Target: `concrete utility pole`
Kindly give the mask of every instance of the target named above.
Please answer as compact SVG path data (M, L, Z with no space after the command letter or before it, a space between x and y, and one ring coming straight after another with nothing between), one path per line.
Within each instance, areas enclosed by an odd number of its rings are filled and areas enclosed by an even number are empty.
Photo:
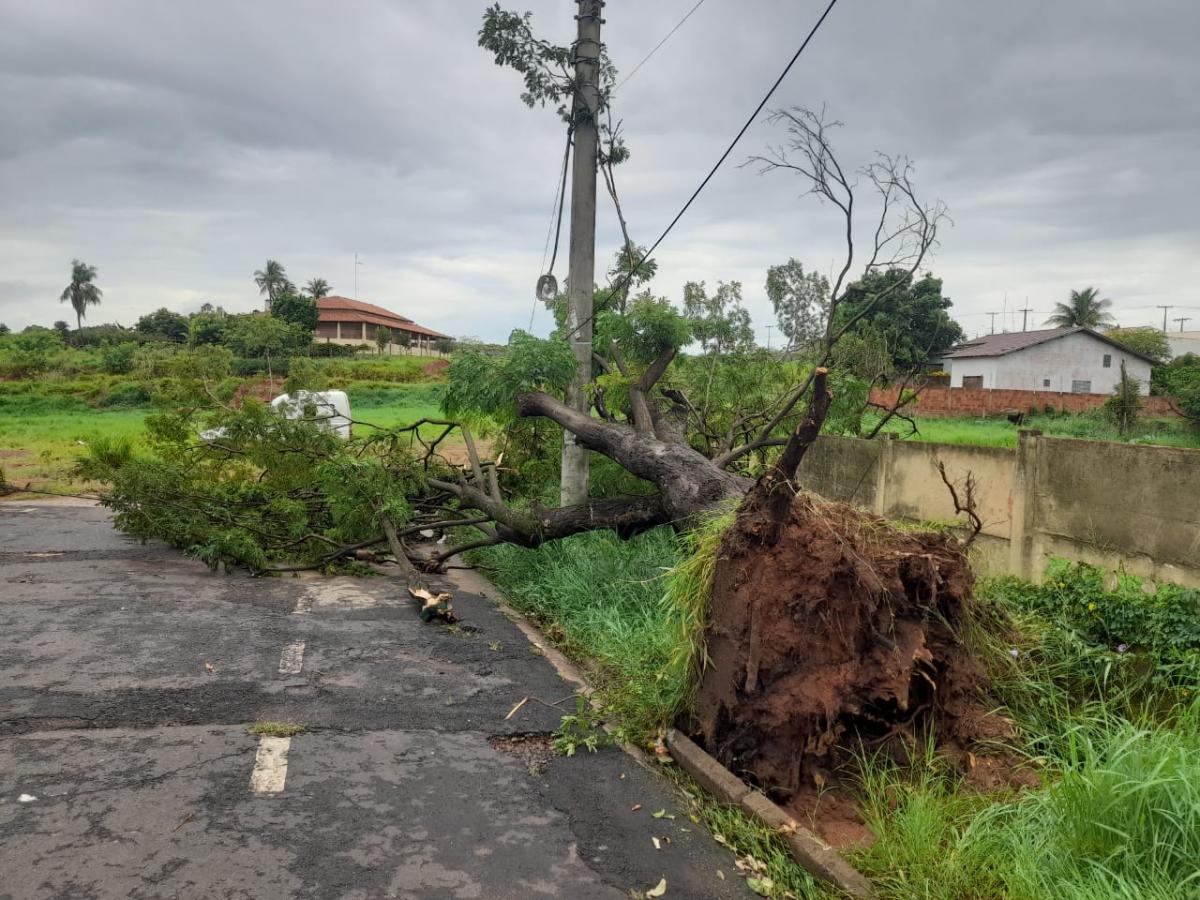
M590 409L589 385L592 371L593 305L597 172L600 42L603 0L577 0L577 38L574 49L576 91L573 103L574 145L572 165L571 226L568 284L567 331L578 366L576 374L567 388L565 400L572 408L588 413ZM586 449L579 445L571 432L564 430L560 488L561 505L568 506L587 502L589 463Z
M771 343L772 331L775 326L769 324L765 326L767 333L767 350L771 350Z
M359 267L363 264L359 260L358 252L355 252L354 257L354 274L353 285L354 283L353 291L354 291L352 299L358 300L357 280Z
M996 316L1001 314L996 312L989 312L985 314L990 315L991 319L990 333L994 335L995 333L995 329L994 325Z
M1179 317L1171 320L1179 323L1180 327L1180 332L1184 332L1184 326L1186 322L1191 320L1194 317Z
M1161 308L1164 312L1163 327L1162 329L1164 333L1168 331L1167 321L1168 323L1167 312L1174 306L1166 305L1157 305L1157 308Z
M1027 321L1028 313L1032 311L1032 309L1027 307L1019 310L1023 314L1022 327L1022 332L1025 332L1027 329Z

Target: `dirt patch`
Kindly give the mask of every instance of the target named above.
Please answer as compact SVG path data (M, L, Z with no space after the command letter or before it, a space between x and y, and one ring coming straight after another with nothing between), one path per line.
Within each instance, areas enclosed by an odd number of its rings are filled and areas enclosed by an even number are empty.
M959 642L955 629L971 599L973 577L962 549L951 535L895 531L883 520L846 505L825 503L800 493L791 506L786 523L775 544L765 541L760 513L744 508L724 539L714 581L708 639L710 660L698 694L696 728L707 749L729 768L789 803L801 820L815 808L835 812L845 806L837 798L837 777L860 747L904 759L916 740L931 727L954 758L964 758L975 742L1012 734L1007 720L986 713L981 691L984 670ZM831 815L831 826L853 816ZM828 830L814 817L818 832Z
M556 754L553 748L553 735L541 731L521 734L505 735L496 735L488 738L488 743L498 752L518 758L531 773L540 773Z
M443 359L436 359L426 364L423 368L423 373L428 376L435 377L440 377L444 375L450 364L449 360Z

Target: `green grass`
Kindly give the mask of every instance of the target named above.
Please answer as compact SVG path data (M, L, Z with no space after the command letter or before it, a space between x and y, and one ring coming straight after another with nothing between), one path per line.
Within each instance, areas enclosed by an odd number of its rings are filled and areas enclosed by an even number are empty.
M145 416L153 411L146 390L133 380L115 375L0 382L0 468L9 482L21 485L30 482L42 490L73 491L92 487L71 473L85 445L101 437L129 440L135 448L142 445ZM387 429L423 418L440 416L441 384L351 380L345 383L355 418ZM396 357L400 371L407 371L417 362L426 363L429 359ZM460 444L456 434L447 446Z
M1177 419L1144 419L1131 435L1123 436L1099 413L1039 415L1026 417L1019 428L1038 429L1050 436L1188 448L1200 448L1200 430ZM1002 418L921 418L918 411L916 420L920 433L907 439L925 442L991 447L1016 448L1019 427ZM907 436L909 427L903 422L894 422L887 425L884 430Z
M505 544L474 555L504 591L512 605L538 621L549 636L571 656L593 664L593 681L607 714L614 718L627 738L642 742L671 720L687 696L687 681L669 664L676 653L678 628L674 626L670 609L662 602L666 572L679 561L678 539L669 529L660 528L624 542L608 531L584 533L531 550Z

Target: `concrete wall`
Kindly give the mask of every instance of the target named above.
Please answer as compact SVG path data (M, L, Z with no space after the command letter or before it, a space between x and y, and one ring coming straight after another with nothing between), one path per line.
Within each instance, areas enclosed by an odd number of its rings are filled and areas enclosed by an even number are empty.
M961 485L969 473L976 481L977 508L984 526L974 552L977 569L990 574L1010 573L1038 581L1051 555L1113 568L1121 565L1134 574L1200 587L1200 451L1052 438L1025 430L1017 450L823 436L806 456L799 475L804 486L828 498L853 503L885 517L946 523L960 521L936 465L944 461L950 479Z
M1125 361L1129 376L1140 381L1142 394L1148 393L1151 365L1144 360L1081 331L1002 356L954 358L947 359L952 387L963 387L963 377L983 376L982 388L1070 392L1074 381L1090 381L1090 389L1082 393L1111 394L1120 379L1120 364ZM1109 366L1103 366L1105 356L1109 357Z

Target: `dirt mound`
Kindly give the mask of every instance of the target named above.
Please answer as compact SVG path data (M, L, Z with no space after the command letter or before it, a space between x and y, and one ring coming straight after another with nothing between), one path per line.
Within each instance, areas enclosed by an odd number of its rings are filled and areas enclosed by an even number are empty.
M439 377L443 376L450 365L449 361L445 359L436 359L424 365L423 370L425 375L433 377Z
M799 493L775 542L765 541L762 513L747 503L724 538L714 580L707 640L711 663L703 677L696 708L698 731L707 749L730 768L778 795L791 796L822 789L860 741L869 748L902 746L904 736L921 734L932 723L940 743L965 748L997 724L980 715L982 668L959 643L954 630L970 600L973 577L960 544L950 535L896 531L883 520L842 504L829 504Z

